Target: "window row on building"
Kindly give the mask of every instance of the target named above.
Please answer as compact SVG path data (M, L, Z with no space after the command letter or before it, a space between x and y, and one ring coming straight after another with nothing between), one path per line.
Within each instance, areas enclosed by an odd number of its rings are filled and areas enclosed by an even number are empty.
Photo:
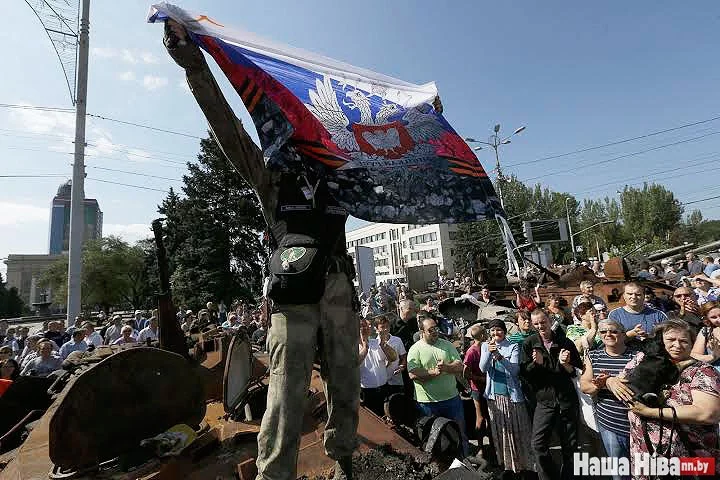
M428 243L429 242L437 241L438 237L437 232L432 232L426 234L414 236L409 239L409 243L411 247L416 244Z
M437 248L435 249L426 250L418 252L414 252L410 254L410 260L412 261L428 259L433 258L437 258L439 255L439 251Z
M346 243L347 249L352 247L374 242L386 239L386 233L382 231L382 233L371 235L352 241Z

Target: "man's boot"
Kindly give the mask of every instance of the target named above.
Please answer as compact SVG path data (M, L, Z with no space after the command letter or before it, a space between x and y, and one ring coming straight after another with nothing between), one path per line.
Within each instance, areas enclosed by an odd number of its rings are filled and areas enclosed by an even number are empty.
M352 480L352 456L348 456L340 459L336 461L335 468L335 472L332 480Z

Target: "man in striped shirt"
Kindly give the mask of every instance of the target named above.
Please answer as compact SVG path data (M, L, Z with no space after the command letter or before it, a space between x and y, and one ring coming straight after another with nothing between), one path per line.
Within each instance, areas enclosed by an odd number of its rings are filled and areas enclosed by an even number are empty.
M580 380L581 389L585 393L595 397L595 415L599 432L608 456L630 458L629 446L630 426L628 418L628 408L616 395L618 388L628 388L616 378L637 352L626 347L625 342L625 329L620 322L610 319L603 319L598 324L598 328L604 347L589 351L585 361L585 369ZM614 480L629 479L629 477L614 476Z

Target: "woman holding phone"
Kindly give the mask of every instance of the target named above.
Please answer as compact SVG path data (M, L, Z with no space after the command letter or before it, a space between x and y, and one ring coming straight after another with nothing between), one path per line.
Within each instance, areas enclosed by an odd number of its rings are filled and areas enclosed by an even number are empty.
M486 374L485 396L487 400L493 440L499 465L503 465L507 475L513 472L530 478L533 466L529 441L532 429L519 377L520 345L506 340L507 329L503 320L495 319L488 323L489 339L481 345L480 370Z

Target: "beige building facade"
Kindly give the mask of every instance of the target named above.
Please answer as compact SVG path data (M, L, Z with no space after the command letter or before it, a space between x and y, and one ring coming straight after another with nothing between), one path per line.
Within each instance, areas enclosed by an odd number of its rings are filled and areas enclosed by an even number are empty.
M43 272L51 265L64 256L62 255L36 254L10 254L4 262L7 266L7 284L9 288L16 287L20 296L27 306L33 309L32 304L45 301L52 302L53 300L51 291L40 288L38 284L39 279ZM58 299L57 304L62 305L66 303L64 299ZM47 297L43 296L47 293Z

